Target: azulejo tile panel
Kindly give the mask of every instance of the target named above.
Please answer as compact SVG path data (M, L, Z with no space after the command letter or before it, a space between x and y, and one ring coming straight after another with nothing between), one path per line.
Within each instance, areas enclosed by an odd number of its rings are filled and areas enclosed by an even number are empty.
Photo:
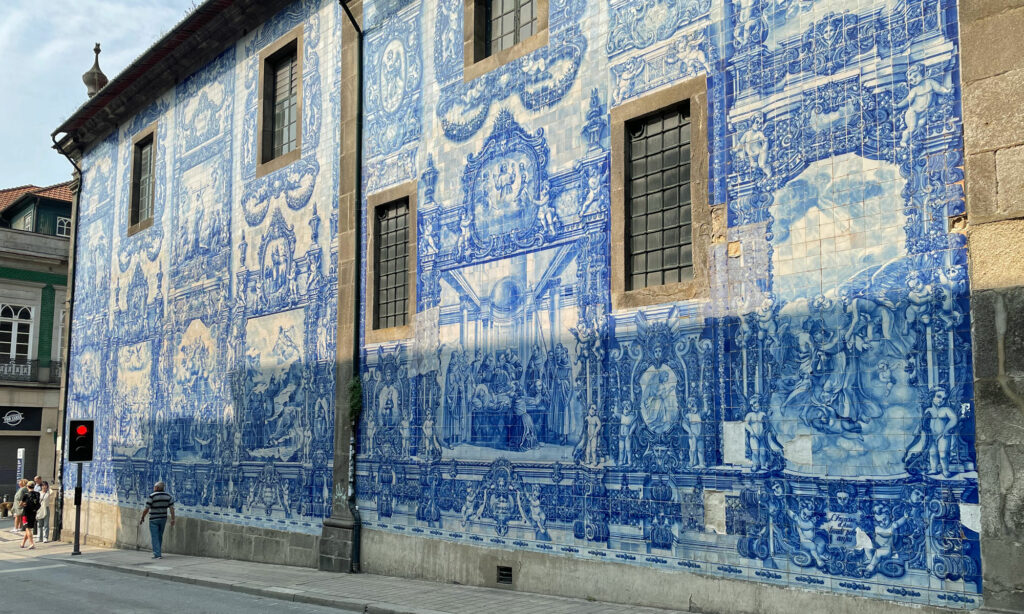
M140 505L155 480L165 480L184 516L319 535L322 518L330 514L334 416L337 269L337 138L320 136L324 128L335 134L339 119L340 65L339 6L329 1L309 0L293 4L131 119L85 156L72 347L70 416L97 420L96 459L85 467L85 497L125 505ZM303 29L303 136L301 158L284 169L255 178L258 55L261 49L300 24ZM133 135L156 121L155 219L151 227L127 237Z
M366 36L384 40L416 23L416 35L403 38L403 65L425 67L398 85L404 113L417 108L419 129L400 165L384 153L367 156L364 182L369 192L419 178L417 309L410 340L364 347L362 413L358 440L357 498L370 528L469 544L647 566L899 601L969 609L980 605L979 523L966 257L963 235L948 230L948 218L964 212L956 3L946 0L731 0L550 2L550 45L472 81L463 83L460 1L424 0L381 10ZM611 309L609 108L686 79L706 75L708 82L709 199L728 226L709 248L711 298L616 312Z

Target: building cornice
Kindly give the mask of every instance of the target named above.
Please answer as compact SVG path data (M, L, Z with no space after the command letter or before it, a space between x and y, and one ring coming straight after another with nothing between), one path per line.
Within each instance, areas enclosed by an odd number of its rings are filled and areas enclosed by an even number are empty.
M69 155L79 155L141 109L154 101L169 89L207 64L251 30L267 20L295 0L206 0L87 101L53 132L60 150Z

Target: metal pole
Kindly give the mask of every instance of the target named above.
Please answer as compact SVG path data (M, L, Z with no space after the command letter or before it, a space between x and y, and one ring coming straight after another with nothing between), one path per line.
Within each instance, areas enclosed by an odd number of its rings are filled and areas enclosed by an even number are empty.
M77 285L75 282L77 242L79 223L79 207L82 173L73 156L63 150L57 140L55 134L51 134L54 149L64 156L74 168L73 179L72 225L73 229L69 247L68 275L67 292L65 299L65 324L62 334L62 389L61 402L59 407L61 448L65 447L67 415L69 396L69 375L71 339L71 332L73 324L74 298ZM56 475L59 492L56 502L52 535L54 541L59 541L63 527L65 495L66 491L65 478L66 465L61 454L55 454L55 460L60 460L55 466Z
M80 524L82 496L82 477L83 463L79 462L77 464L77 480L75 490L75 529L73 549L71 555L81 555L80 546Z

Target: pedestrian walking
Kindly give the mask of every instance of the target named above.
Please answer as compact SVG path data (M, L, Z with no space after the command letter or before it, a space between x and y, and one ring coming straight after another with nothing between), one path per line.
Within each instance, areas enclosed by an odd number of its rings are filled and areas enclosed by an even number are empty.
M50 508L53 502L53 494L49 487L48 482L43 481L41 485L41 492L39 493L40 503L39 510L36 515L37 533L42 543L46 543L49 541L50 523L52 516L52 511Z
M28 491L27 485L28 481L22 478L18 480L18 489L15 494L12 508L15 518L15 525L11 532L20 533L22 529L23 505L24 498Z
M33 537L33 532L36 527L36 515L39 508L39 494L29 489L23 498L22 505L22 526L24 533L21 548L25 548L28 543L28 549L35 549L35 543Z
M153 559L162 559L162 538L169 518L171 527L175 524L174 498L166 492L166 484L162 481L158 481L154 486L154 492L150 494L146 501L144 510L140 519L140 525L144 522L148 514L150 522L151 541L153 550Z

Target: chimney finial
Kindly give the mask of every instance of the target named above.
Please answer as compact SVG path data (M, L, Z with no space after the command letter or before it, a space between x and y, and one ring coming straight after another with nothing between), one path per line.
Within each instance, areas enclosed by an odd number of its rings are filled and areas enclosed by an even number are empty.
M94 63L90 70L83 74L82 78L87 88L88 97L91 98L108 83L108 79L99 66L98 59L101 52L100 43L97 42L94 47L94 52L95 56Z

